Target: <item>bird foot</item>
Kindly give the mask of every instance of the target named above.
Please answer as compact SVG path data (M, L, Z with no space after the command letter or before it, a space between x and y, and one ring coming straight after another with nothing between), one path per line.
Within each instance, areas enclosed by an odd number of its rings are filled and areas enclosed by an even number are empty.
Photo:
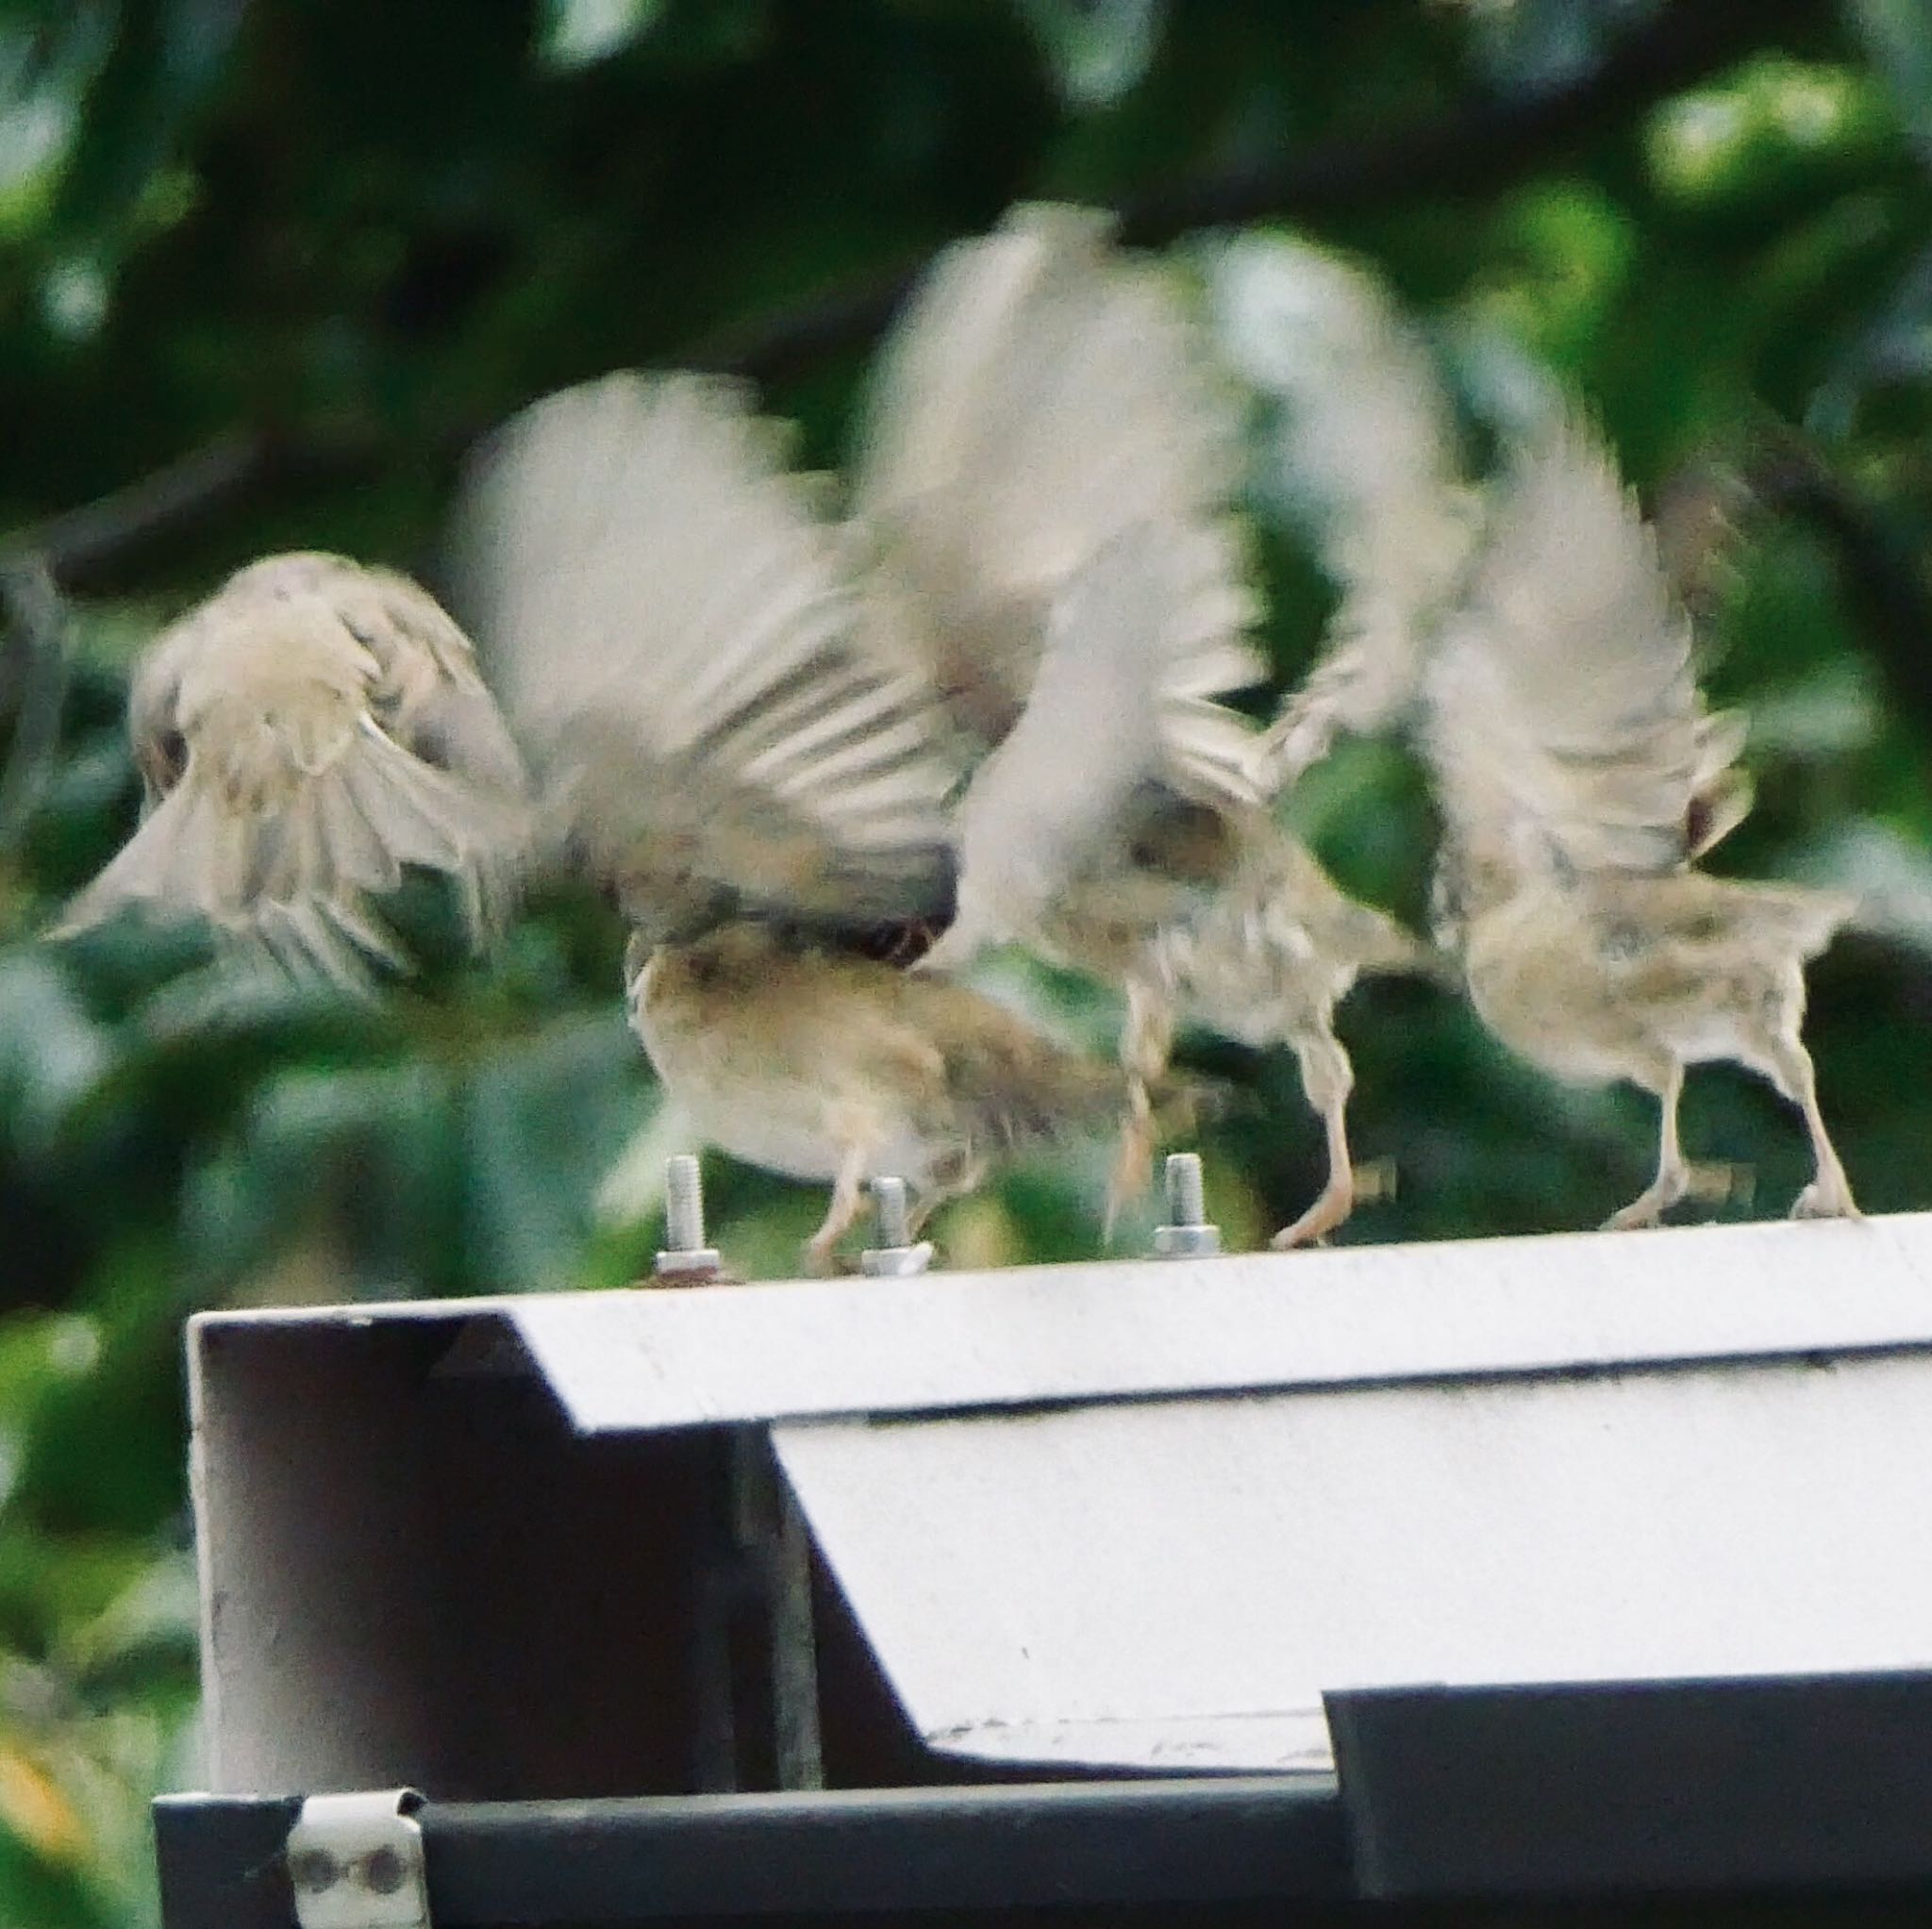
M1673 1184L1655 1183L1628 1205L1612 1215L1604 1223L1603 1230L1628 1230L1655 1227L1661 1224L1665 1211L1684 1195L1685 1186L1680 1176Z
M1828 1176L1822 1174L1801 1191L1793 1205L1790 1216L1794 1219L1818 1218L1838 1218L1861 1219L1863 1214L1856 1203L1845 1176L1841 1172Z
M1270 1242L1272 1249L1279 1251L1322 1241L1349 1218L1357 1200L1353 1182L1345 1181L1328 1187L1298 1220L1274 1234Z

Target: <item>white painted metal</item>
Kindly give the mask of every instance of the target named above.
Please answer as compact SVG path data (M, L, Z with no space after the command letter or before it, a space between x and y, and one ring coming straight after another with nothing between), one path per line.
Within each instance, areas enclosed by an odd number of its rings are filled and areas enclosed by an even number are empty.
M211 1785L229 1792L408 1782L499 1797L566 1787L616 1793L633 1786L574 1764L637 1760L640 1712L582 1656L551 1651L519 1564L570 1568L562 1642L622 1586L627 1612L682 1626L685 1570L631 1535L635 1518L684 1519L701 1461L674 1441L629 1455L575 1441L505 1369L540 1373L584 1435L772 1423L814 1534L921 1732L956 1754L1157 1767L1309 1767L1325 1761L1322 1689L1424 1680L1507 1681L1932 1666L1932 1214L1849 1224L1770 1224L1038 1269L1015 1272L208 1315L194 1322L191 1375ZM589 1675L606 1721L554 1690ZM493 1536L527 1550L498 1576Z
M775 1429L780 1462L913 1722L936 1748L973 1755L1156 1768L1306 1769L1327 1766L1321 1691L1358 1686L1725 1676L1927 1666L1932 1650L1932 1353L1553 1377L1467 1380L885 1423L804 1422Z
M309 1796L288 1838L286 1855L300 1929L431 1929L422 1834L413 1813L424 1798L411 1789L391 1789Z
M1716 1357L1932 1342L1932 1214L1855 1222L1776 1223L1374 1247L1200 1260L1080 1265L892 1281L850 1280L618 1295L538 1296L501 1305L579 1431L620 1432L791 1418L1560 1368L1607 1360Z

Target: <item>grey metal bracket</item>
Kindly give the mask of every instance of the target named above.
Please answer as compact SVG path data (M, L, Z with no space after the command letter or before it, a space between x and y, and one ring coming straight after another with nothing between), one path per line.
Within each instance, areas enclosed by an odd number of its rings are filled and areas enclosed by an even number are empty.
M431 1929L422 1830L414 1816L425 1798L409 1788L310 1795L287 1838L285 1854L300 1929Z

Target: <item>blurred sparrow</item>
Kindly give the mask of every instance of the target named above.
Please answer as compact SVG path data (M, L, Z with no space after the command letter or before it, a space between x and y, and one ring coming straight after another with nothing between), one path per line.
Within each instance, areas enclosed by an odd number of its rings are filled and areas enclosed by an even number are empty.
M807 1258L821 1271L859 1211L863 1181L887 1172L906 1177L925 1214L1022 1147L1116 1120L1124 1100L1123 1074L1063 1049L983 995L901 968L954 909L954 812L970 750L893 625L899 605L868 576L853 538L822 520L817 490L786 469L787 441L731 384L696 376L616 376L547 398L513 421L486 448L470 479L462 522L465 571L488 665L538 769L552 833L579 864L609 883L635 930L627 968L632 1021L660 1077L711 1141L744 1160L833 1189Z
M997 233L943 254L882 350L857 463L856 507L905 616L893 634L919 646L918 666L981 762L958 810L958 914L924 966L958 968L985 944L1009 939L1122 987L1128 1007L1121 1055L1134 1083L1108 1214L1144 1186L1153 1141L1149 1084L1164 1072L1180 1011L1255 1044L1290 1043L1326 1130L1331 1170L1321 1197L1275 1243L1319 1239L1345 1219L1354 1199L1343 1114L1353 1074L1332 1025L1334 1007L1360 971L1417 969L1424 950L1386 919L1349 901L1262 807L1256 734L1216 697L1258 680L1261 667L1246 638L1257 611L1231 512L1244 466L1240 417L1168 273L1110 247L1106 221L1076 209L1017 209Z
M1458 952L1475 1008L1501 1041L1561 1078L1592 1085L1624 1078L1657 1095L1663 1113L1656 1179L1608 1223L1645 1226L1705 1181L1680 1154L1676 1113L1687 1064L1730 1059L1760 1073L1804 1113L1817 1170L1793 1208L1800 1215L1854 1215L1857 1208L1819 1110L1813 1064L1799 1037L1807 996L1803 970L1855 907L1835 892L1708 877L1692 865L1746 814L1749 789L1732 767L1745 733L1740 717L1704 711L1694 681L1689 624L1671 600L1656 546L1600 442L1576 420L1559 420L1516 452L1464 605L1446 626L1426 675L1424 736L1447 827L1437 886L1441 926Z
M322 554L288 554L257 561L159 636L133 675L128 727L145 794L143 820L129 842L70 907L62 931L91 926L134 902L206 916L225 938L257 943L286 966L357 985L369 958L399 961L368 900L396 888L407 866L446 873L458 882L473 935L494 924L525 833L522 765L458 627L425 591L398 574Z

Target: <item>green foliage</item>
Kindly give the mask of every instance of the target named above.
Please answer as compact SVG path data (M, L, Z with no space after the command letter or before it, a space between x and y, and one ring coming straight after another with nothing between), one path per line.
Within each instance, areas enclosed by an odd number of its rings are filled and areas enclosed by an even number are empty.
M1525 126L1524 101L1583 83L1635 35L1674 31L1708 0L1381 0L1327 8L1145 0L544 0L526 8L336 0L0 0L0 525L31 525L237 431L283 452L172 534L82 554L62 733L23 828L0 855L0 1921L106 1928L153 1920L142 1815L154 1788L192 1778L192 1591L183 1543L178 1322L208 1305L620 1284L649 1263L663 1156L684 1141L621 1021L617 930L595 903L534 903L492 960L458 956L438 903L406 913L425 970L378 1009L212 985L194 933L115 930L53 945L39 935L132 822L137 794L118 732L126 662L154 624L246 557L278 545L330 547L433 573L451 463L470 439L540 391L612 367L724 353L884 282L1026 192L1155 207L1200 180L1284 182L1278 212L1385 276L1440 347L1476 453L1542 383L1581 389L1653 496L1712 458L1780 477L1717 580L1707 626L1716 692L1755 707L1760 808L1725 859L1754 873L1845 879L1867 894L1862 924L1815 972L1813 1031L1827 1105L1867 1207L1918 1206L1932 1115L1932 695L1925 568L1932 516L1932 25L1917 0L1767 5L1675 90ZM1384 982L1346 1007L1361 1156L1393 1161L1400 1191L1361 1210L1346 1239L1439 1238L1589 1224L1636 1189L1650 1158L1650 1108L1630 1094L1569 1092L1505 1056L1445 992ZM1433 823L1418 772L1400 750L1363 744L1316 773L1294 807L1342 880L1412 921L1422 917ZM1288 1063L1201 1038L1189 1055L1250 1092L1210 1139L1210 1206L1234 1239L1260 1239L1318 1184L1321 1142ZM1000 1263L1091 1252L1099 1167L1073 1161L954 1208L938 1231L957 1263ZM1780 1208L1804 1176L1801 1135L1761 1086L1720 1072L1693 1082L1686 1139L1757 1171L1760 1210ZM1306 667L1335 600L1319 536L1256 496L1281 674ZM715 1237L746 1272L784 1273L818 1206L806 1191L714 1161ZM768 358L821 459L841 448L863 341L835 328L828 346ZM1116 1014L1079 984L1010 966L1004 990L1103 1050ZM30 666L13 637L0 650L0 760Z

